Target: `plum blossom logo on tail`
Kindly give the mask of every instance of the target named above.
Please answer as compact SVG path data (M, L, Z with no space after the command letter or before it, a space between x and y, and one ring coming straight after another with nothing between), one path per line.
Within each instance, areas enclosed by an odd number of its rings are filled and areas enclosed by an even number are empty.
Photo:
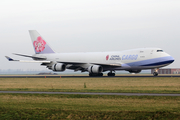
M45 48L46 43L42 38L40 35L38 38L37 36L37 40L33 42L33 44L35 48L36 52L42 52Z
M107 55L106 58L107 61L109 59L109 55Z

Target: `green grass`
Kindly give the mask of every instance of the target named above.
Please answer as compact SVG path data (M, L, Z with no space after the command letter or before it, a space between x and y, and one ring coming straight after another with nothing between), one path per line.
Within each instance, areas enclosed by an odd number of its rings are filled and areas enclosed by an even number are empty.
M180 119L180 97L163 97L143 96L137 97L139 96L111 96L89 95L55 95L33 94L0 94L0 119L164 119L162 118L171 119Z
M0 81L0 90L24 91L56 91L67 92L124 92L145 93L180 93L180 78L166 78L157 77L153 78L1 78Z
M158 120L156 119L165 120L178 120L180 119L180 115L177 113L165 111L148 112L134 111L108 111L103 112L97 111L74 111L70 110L52 109L34 109L30 110L26 109L9 109L0 107L0 118L3 119L16 119L18 120L31 119L33 120L38 119L36 120L47 119L51 120L56 119L54 120L61 119L75 120L80 119L88 120L86 119L93 120L118 120L123 119L123 120L127 119L144 120Z
M175 119L180 119L180 97L151 96L111 96L103 95L105 96L97 95L57 95L35 94L0 94L0 119L39 119L94 119L110 119L136 119L140 120L149 119L168 119L170 120ZM123 92L146 93L180 93L180 78L165 78L157 77L155 78L0 78L0 90L25 91L53 91L76 92Z

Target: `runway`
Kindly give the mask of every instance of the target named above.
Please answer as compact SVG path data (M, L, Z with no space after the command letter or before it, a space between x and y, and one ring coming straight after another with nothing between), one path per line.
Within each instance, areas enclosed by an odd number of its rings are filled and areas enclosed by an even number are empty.
M109 95L124 96L180 96L180 94L165 94L149 93L90 93L74 92L40 92L24 91L0 91L0 93L5 93L20 94L65 94L80 95Z
M88 74L87 76L83 75L84 76L74 75L61 75L63 76L59 75L0 75L0 78L89 78ZM117 77L115 78L120 77L153 77L155 76L148 74L149 75L145 74L147 75L140 74L142 75L138 74L136 75L119 75L111 77L110 76L94 77L90 77L93 78L112 78ZM180 77L180 75L170 74L169 75L167 74L165 75L160 75L155 77Z

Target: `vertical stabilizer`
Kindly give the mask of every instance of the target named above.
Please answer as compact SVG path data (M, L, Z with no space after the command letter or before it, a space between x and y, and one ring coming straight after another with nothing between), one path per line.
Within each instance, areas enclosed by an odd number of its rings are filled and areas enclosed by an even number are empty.
M34 49L36 54L42 54L55 53L48 44L36 30L29 30L30 35L33 45Z

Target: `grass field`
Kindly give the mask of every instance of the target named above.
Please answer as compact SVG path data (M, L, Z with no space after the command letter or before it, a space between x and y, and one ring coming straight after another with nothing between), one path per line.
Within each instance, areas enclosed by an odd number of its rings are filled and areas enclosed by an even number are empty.
M180 97L137 96L118 96L84 95L56 95L34 94L0 94L0 119L66 119L97 119L95 120L104 119L136 119L140 120L149 119L168 119L170 120L175 119L180 119ZM54 91L95 92L119 92L158 93L180 93L180 78L166 78L157 77L153 78L0 78L0 90L10 90L33 91Z
M0 94L0 118L3 119L61 119L165 119L163 118L170 119L180 119L180 97L152 97L143 96L139 97L135 96L131 97L123 96L100 96L92 95L94 96L88 95L41 95L19 94Z
M145 93L180 93L180 79L179 77L175 78L176 77L168 78L154 77L156 78L0 78L0 90L7 90L36 91L57 91L76 92L124 92Z

